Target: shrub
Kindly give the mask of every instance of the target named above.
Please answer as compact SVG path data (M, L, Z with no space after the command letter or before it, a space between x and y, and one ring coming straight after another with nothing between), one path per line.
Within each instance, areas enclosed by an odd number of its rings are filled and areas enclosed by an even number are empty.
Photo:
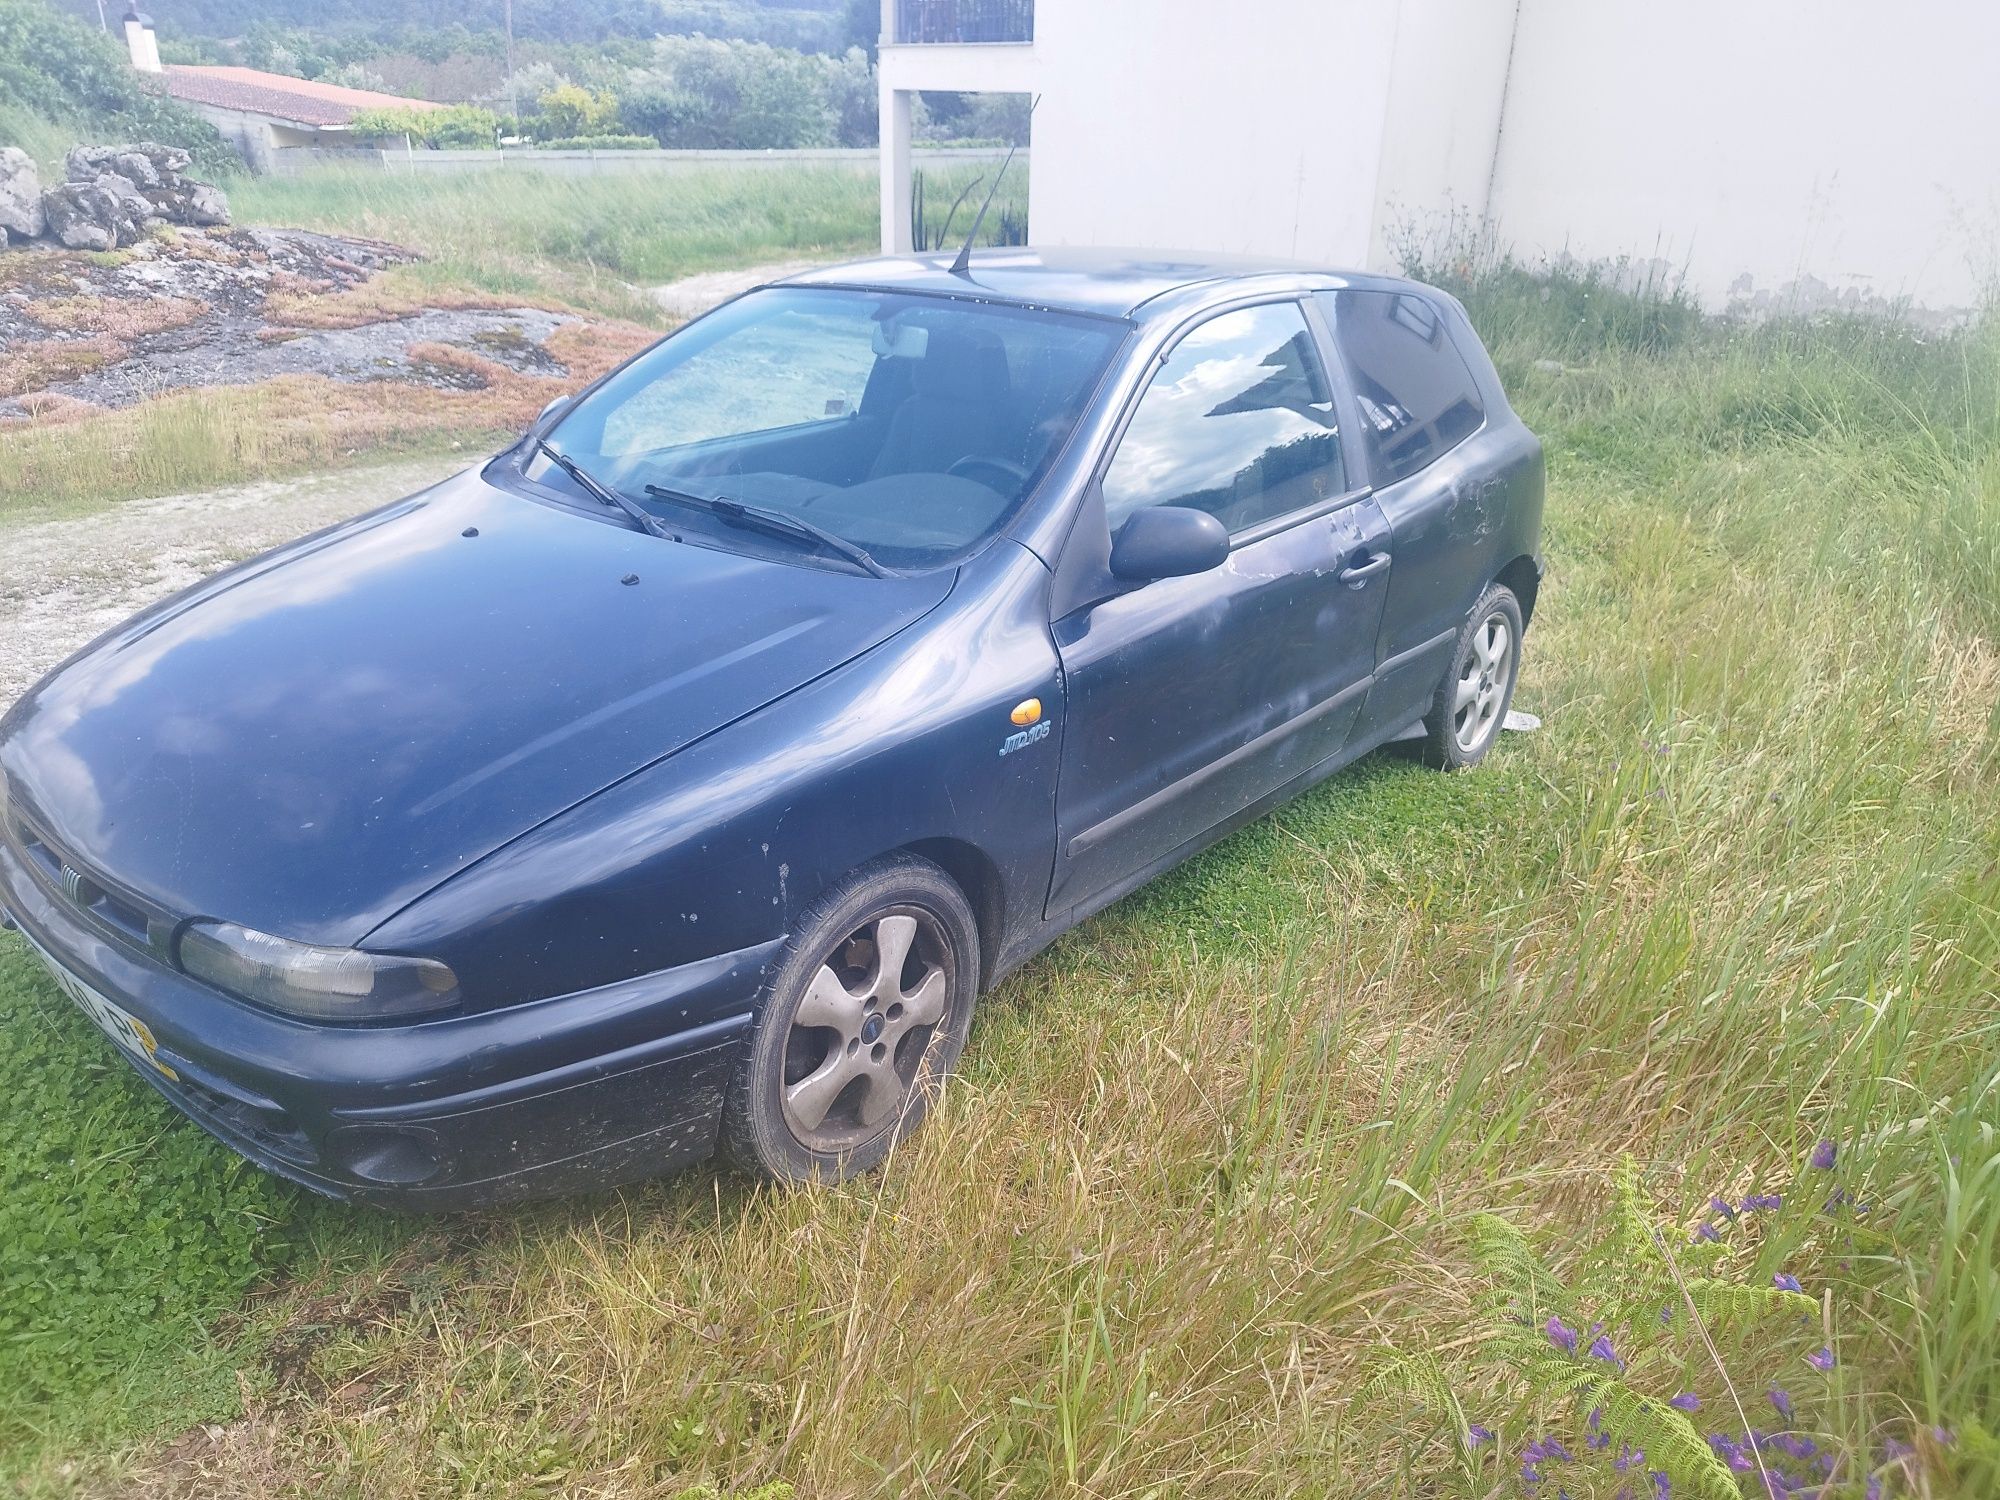
M549 150L630 150L657 149L658 144L651 136L623 134L599 134L558 138L535 143L541 148Z
M848 113L851 89L846 80L856 66L846 60L807 55L761 44L672 37L655 41L653 67L636 72L619 109L626 130L650 134L665 147L772 149L832 146L841 139L841 118ZM835 82L841 83L842 108L835 110Z
M500 118L490 110L462 103L434 111L392 107L360 111L353 117L349 128L357 138L407 138L428 148L494 148L500 131Z
M608 134L618 120L618 100L608 92L595 92L565 79L541 93L536 100L538 115L533 127L536 134L542 137L574 138Z

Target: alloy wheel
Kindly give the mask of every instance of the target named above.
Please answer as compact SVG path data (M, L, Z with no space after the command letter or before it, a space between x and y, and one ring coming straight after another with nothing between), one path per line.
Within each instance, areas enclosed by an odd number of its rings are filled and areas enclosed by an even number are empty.
M838 1153L874 1136L894 1120L920 1082L933 1035L951 1011L953 956L942 923L921 908L899 906L870 918L835 945L813 977L794 1014L786 1046L780 1102L787 1125L800 1144L820 1153Z
M1515 644L1514 634L1507 616L1496 610L1485 618L1476 629L1455 687L1452 709L1453 734L1459 750L1469 755L1478 752L1495 731L1511 682Z

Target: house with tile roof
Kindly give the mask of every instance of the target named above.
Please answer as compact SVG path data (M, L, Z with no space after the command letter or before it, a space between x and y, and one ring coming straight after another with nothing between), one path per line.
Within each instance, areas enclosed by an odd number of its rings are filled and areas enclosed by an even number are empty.
M234 66L161 65L150 18L135 7L124 16L124 32L134 67L157 76L170 96L192 108L217 127L256 172L271 172L281 151L303 147L343 147L357 144L349 127L354 117L363 111L386 108L427 111L445 108L442 104Z

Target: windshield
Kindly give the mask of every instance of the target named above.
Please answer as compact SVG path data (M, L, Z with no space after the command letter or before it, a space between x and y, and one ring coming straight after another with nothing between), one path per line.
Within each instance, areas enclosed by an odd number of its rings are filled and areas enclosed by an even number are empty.
M729 505L794 517L895 569L923 568L947 562L994 532L1028 494L1068 437L1126 328L1116 321L1015 307L846 289L772 288L732 302L646 353L580 402L546 437L587 476L673 525L724 543L827 560L832 549L812 545L804 528L722 526ZM538 450L522 471L539 484L578 495L587 489ZM725 501L722 511L688 502Z

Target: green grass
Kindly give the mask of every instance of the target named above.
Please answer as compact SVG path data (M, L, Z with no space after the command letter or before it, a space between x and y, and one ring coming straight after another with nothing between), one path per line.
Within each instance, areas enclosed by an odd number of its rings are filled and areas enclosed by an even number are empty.
M788 1481L802 1494L1510 1494L1526 1438L1557 1434L1577 1456L1550 1484L1609 1497L1617 1478L1584 1441L1592 1402L1700 1494L1702 1433L1778 1424L1764 1391L1782 1384L1849 1495L1901 1440L1889 1494L1990 1495L2000 1476L2000 921L2000 323L1948 338L1846 322L1727 331L1572 280L1540 290L1496 269L1458 285L1550 456L1549 561L1519 700L1547 723L1460 778L1380 754L1118 905L985 1000L962 1080L882 1176L832 1192L773 1193L701 1171L611 1197L428 1225L314 1205L245 1171L128 1079L8 938L0 948L8 1053L0 1168L13 1221L60 1236L53 1252L6 1283L32 1289L0 1365L0 1432L29 1491L66 1492L65 1460L92 1476L194 1474L144 1435L243 1407L240 1448L218 1445L196 1476L216 1492L375 1496L573 1491L660 1495ZM1604 1320L1630 1370L1555 1358L1538 1328ZM1708 1196L1770 1192L1785 1203L1693 1242ZM1646 1404L1686 1388L1705 1402L1687 1433ZM1704 1329L1650 1314L1683 1275ZM1752 1294L1781 1270L1802 1280L1810 1306ZM1504 1454L1460 1443L1467 1420L1498 1429ZM508 228L516 252L533 264L544 229ZM1820 1139L1839 1143L1832 1170L1807 1164ZM468 235L453 264L471 275L483 253Z
M879 200L875 174L828 167L790 166L705 170L680 174L640 172L583 176L510 169L501 177L512 212L495 215L495 178L485 173L400 175L342 170L247 180L233 188L232 202L241 220L372 236L417 248L431 259L412 275L501 294L554 293L592 311L644 321L659 318L642 289L703 271L784 259L840 259L873 252L879 243ZM1003 208L1024 212L1026 169L1017 165L1010 173L981 236L991 241ZM978 164L930 170L932 195L947 203L967 181L993 167ZM957 222L969 232L978 194Z

